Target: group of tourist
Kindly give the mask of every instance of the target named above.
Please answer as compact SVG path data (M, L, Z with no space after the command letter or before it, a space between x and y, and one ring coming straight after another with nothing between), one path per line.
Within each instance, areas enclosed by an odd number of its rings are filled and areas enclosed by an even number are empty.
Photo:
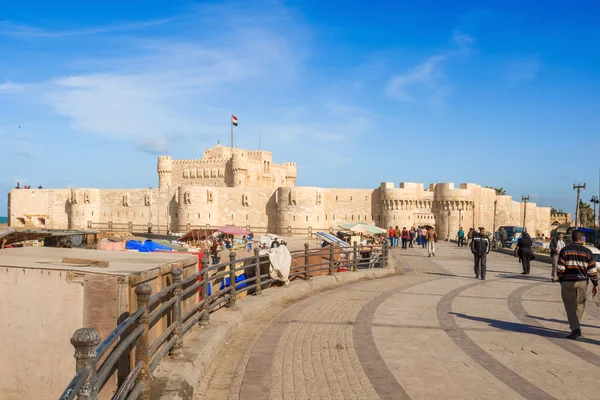
M599 293L597 267L594 255L590 249L584 245L584 234L579 230L574 230L572 234L572 244L567 245L564 240L564 235L560 233L550 241L550 248L552 260L551 283L560 282L561 286L561 295L571 332L566 339L575 340L582 335L580 322L584 312L589 282L593 283L592 294L595 298ZM472 233L471 248L474 258L475 277L485 279L486 267L486 257L491 246L484 228L480 228L480 233ZM519 259L523 269L521 274L530 275L530 263L535 257L532 248L533 240L525 228L517 243L515 254Z
M412 226L409 231L405 226L400 230L398 226L394 227L390 226L388 230L388 235L390 243L390 247L395 248L400 247L401 244L402 249L414 248L413 243L416 243L424 248L427 246L429 257L434 256L435 258L435 242L437 242L437 234L433 227L420 226L416 227Z

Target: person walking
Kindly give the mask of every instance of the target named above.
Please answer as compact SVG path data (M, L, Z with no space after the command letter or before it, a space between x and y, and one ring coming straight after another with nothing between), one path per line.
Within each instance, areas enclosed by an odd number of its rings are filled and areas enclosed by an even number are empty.
M559 233L558 235L553 238L550 243L550 253L552 260L551 280L553 283L556 282L557 274L557 270L559 254L560 252L566 245L563 239L564 238L563 233Z
M530 274L530 263L534 256L532 249L532 240L530 236L524 228L523 233L517 244L517 253L522 263L523 271L521 274Z
M428 257L434 256L435 258L435 242L437 242L437 233L436 233L434 228L432 226L426 233L426 237L428 249Z
M469 230L468 234L467 232L467 246L471 248L473 236L474 232L474 230L472 227Z
M578 230L574 230L572 234L573 243L565 247L560 251L557 269L558 278L561 285L561 294L571 331L566 339L575 340L582 335L580 323L585 308L588 280L593 284L592 295L598 296L598 283L597 268L593 253L583 245L583 233Z
M407 246L410 238L410 234L406 227L403 227L403 229L401 233L402 247L403 249L407 249Z
M476 279L480 278L485 281L486 272L486 268L487 254L489 254L490 248L490 243L488 238L485 233L485 229L482 227L480 230L479 234L475 233L473 234L473 238L471 242L471 250L474 257L474 270Z
M397 225L395 228L395 241L396 247L399 247L400 245L401 235L401 231Z
M425 226L423 226L420 232L420 236L422 248L425 248L427 241L426 236L428 231L427 230Z
M390 243L390 247L395 247L395 232L393 227L391 225L388 230L388 232Z
M413 248L413 243L415 239L416 233L415 227L413 226L412 226L409 232L410 239L409 243L409 247L412 248Z
M464 231L462 227L461 226L459 230L457 233L458 243L458 247L463 247L464 245L464 240L465 236Z
M502 227L501 226L499 233L500 231L500 239L502 248L506 248L507 237L507 233L505 229Z

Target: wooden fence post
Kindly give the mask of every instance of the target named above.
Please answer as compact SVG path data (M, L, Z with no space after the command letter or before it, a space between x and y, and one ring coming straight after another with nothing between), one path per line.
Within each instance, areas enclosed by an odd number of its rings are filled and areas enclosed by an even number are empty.
M310 279L309 262L309 245L310 244L306 243L304 245L305 251L304 249L304 254L305 274L305 279L308 280Z
M230 288L229 292L230 296L227 307L235 307L236 302L237 292L235 280L235 264L236 252L230 252L229 259L230 257L230 262L229 266L230 270L230 276L229 280Z
M330 248L330 252L329 271L329 275L333 275L334 271L334 264L335 266L334 259L334 244L332 243L331 242L329 246Z
M176 325L173 334L177 338L170 351L169 354L173 356L183 356L183 342L182 333L183 329L182 322L182 303L181 294L182 290L180 282L183 271L180 267L176 266L171 269L171 274L173 278L173 283L178 285L173 289L173 294L177 299L173 307L173 321Z
M96 364L97 364L96 353L96 349L101 340L97 331L92 328L81 328L75 331L71 339L71 344L75 347L76 373L83 369L88 369L90 372L86 383L82 386L77 394L78 400L97 400L98 388Z
M138 399L145 400L150 400L150 375L149 366L150 362L149 357L148 330L149 332L149 308L148 306L152 291L152 289L150 285L144 283L137 285L135 291L139 308L144 307L145 309L143 314L139 317L138 324L144 326L144 330L137 340L135 347L136 357L136 361L144 363L140 372L137 378L137 382L142 384L142 389Z
M209 298L208 287L209 283L208 280L209 274L208 276L209 270L208 272L209 264L209 257L207 253L205 253L201 263L202 267L202 271L201 278L204 282L202 286L202 300L205 301L204 305L200 311L208 307L208 296ZM208 311L204 316L200 318L199 322L198 322L201 327L206 327L210 325L210 316Z
M256 266L255 267L256 285L257 283L256 292L254 292L258 295L262 294L262 286L261 279L260 262L259 249L255 247L254 252Z
M356 241L354 241L353 246L353 252L354 256L353 265L353 271L357 271L358 269L358 246Z

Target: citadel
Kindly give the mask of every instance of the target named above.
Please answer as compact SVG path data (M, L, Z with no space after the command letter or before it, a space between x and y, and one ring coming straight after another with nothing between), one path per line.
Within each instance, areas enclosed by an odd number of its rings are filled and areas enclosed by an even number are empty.
M497 195L495 190L466 182L457 187L452 183L429 184L402 182L396 187L394 183L385 182L375 189L357 189L302 187L296 186L296 164L292 162L280 164L272 163L272 154L267 151L252 151L218 145L205 151L202 159L174 160L169 156L158 156L158 188L118 189L77 188L69 189L14 189L9 193L8 204L9 225L16 228L33 227L52 229L88 229L145 231L150 223L154 233L185 232L193 228L216 227L233 224L260 233L268 232L291 236L306 236L318 231L336 231L339 224L350 222L365 222L382 227L430 225L435 227L441 239L454 238L458 229L483 226L488 230L503 225L523 225L525 205L505 195ZM532 202L526 204L526 227L533 236L549 236L551 228L551 207L539 207Z

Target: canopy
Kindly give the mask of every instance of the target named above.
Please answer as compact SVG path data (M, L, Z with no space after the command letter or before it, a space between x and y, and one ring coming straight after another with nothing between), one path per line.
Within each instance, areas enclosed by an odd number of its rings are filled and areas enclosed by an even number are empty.
M349 230L355 232L363 233L378 234L383 234L387 232L386 230L375 226L364 223L348 223L339 225L340 228Z
M228 225L222 228L219 228L219 231L225 234L234 235L249 235L251 232L233 225Z

